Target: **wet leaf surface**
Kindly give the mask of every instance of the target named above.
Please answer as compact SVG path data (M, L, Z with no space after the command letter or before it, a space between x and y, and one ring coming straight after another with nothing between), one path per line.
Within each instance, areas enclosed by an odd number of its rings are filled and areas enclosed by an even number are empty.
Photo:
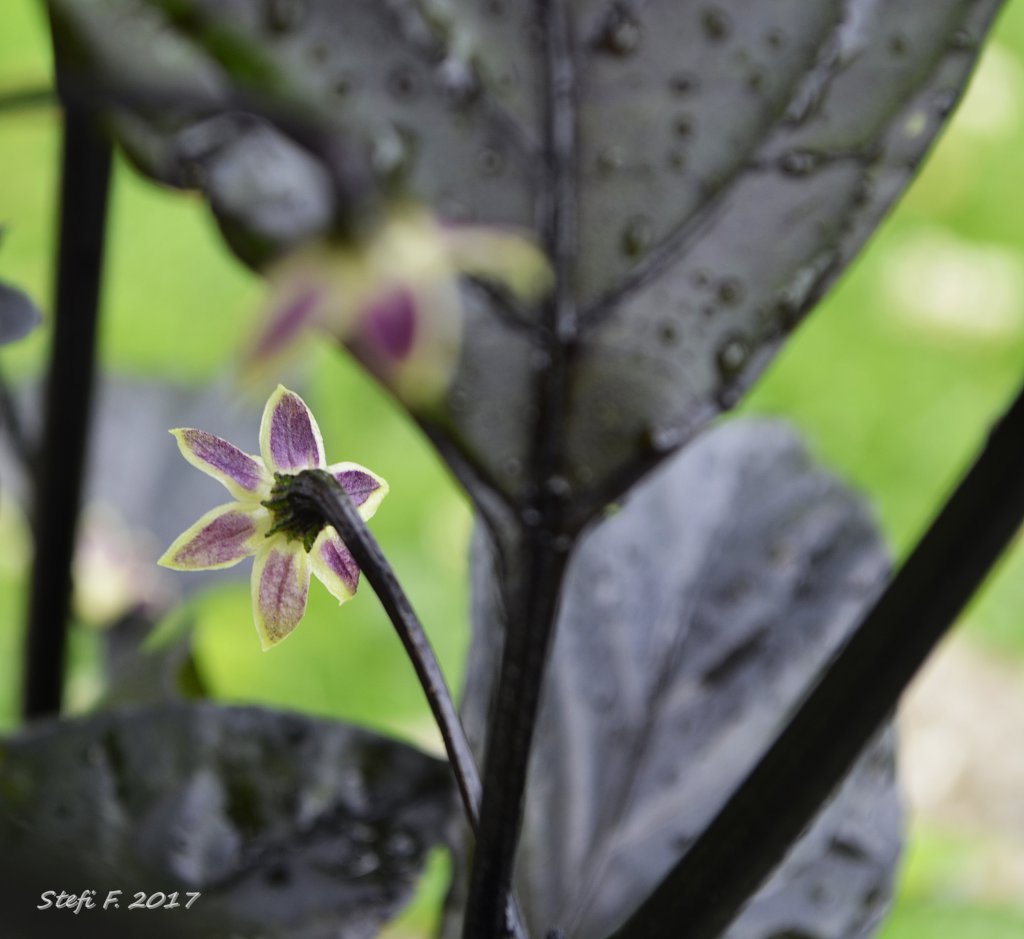
M105 896L106 889L123 888L127 901L106 917L128 916L129 889L202 892L201 902L186 916L176 910L176 935L363 939L374 935L409 897L429 849L441 839L452 803L448 767L412 749L362 730L311 718L256 709L181 704L109 712L76 721L39 724L0 744L0 829L4 846L0 867L5 885L31 880L42 851L66 868L89 872L89 885Z
M852 631L884 580L888 561L864 504L811 462L796 436L780 423L740 421L716 428L637 487L627 503L585 539L570 567L532 758L517 888L535 936L559 925L571 939L600 939L623 923L700 832L777 732L815 673ZM888 906L901 839L901 811L894 779L893 737L887 730L869 747L836 796L729 932L730 939L852 939L869 936ZM501 611L487 553L477 555L474 641L464 708L467 731L480 744L500 641Z
M541 326L552 310L514 310L490 290L468 303L464 347L443 417L431 421L468 486L484 485L519 500L530 497L536 426L557 420L552 437L565 441L560 470L574 497L572 515L580 524L739 397L789 333L845 268L906 185L959 97L1000 0L789 0L756 6L736 0L567 0L546 5L425 0L245 0L188 2L172 28L165 24L165 0L109 0L102 5L60 0L82 72L110 77L143 99L121 117L122 133L142 166L159 179L205 188L234 249L252 264L324 229L323 173L271 126L283 101L335 141L348 183L363 201L411 193L445 218L524 228L555 253L566 347ZM264 101L267 120L240 119L231 76ZM154 70L127 49L135 33L150 40ZM182 90L177 107L167 104L168 91ZM551 368L562 380L545 384Z

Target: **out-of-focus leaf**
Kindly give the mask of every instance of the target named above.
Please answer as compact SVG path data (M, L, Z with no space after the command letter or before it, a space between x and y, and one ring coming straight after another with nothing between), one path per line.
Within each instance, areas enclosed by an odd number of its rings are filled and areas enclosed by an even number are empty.
M181 457L167 428L183 426L201 427L224 438L237 440L249 452L258 452L259 408L223 383L201 388L190 388L172 383L110 377L100 385L87 474L88 500L113 505L130 526L151 532L161 552L190 522L190 513L203 513L219 499L224 502L224 490L218 483L198 475Z
M440 840L452 803L447 766L403 745L345 725L256 709L182 704L106 713L83 720L40 724L0 744L0 829L4 846L0 866L5 883L17 882L42 845L65 864L88 865L93 889L125 888L121 911L106 910L105 916L161 916L126 911L130 884L144 890L201 892L202 898L187 916L177 909L179 935L364 939L371 936L407 900L429 848Z
M528 493L536 424L559 421L550 438L565 441L560 476L581 496L573 511L581 522L743 393L787 334L847 265L907 182L955 104L1000 0L782 0L769 4L659 0L562 0L547 4L422 0L184 0L108 0L103 4L57 0L82 71L116 79L121 88L182 87L180 107L155 99L122 114L122 130L145 167L159 178L205 187L236 251L253 263L325 227L323 178L267 125L233 118L232 81L264 97L268 117L288 102L332 140L358 190L415 196L447 219L525 227L549 248L560 238L557 267L563 311L579 326L564 333L572 354L552 354L560 343L536 326L540 310L510 310L501 298L482 292L470 309L462 358L440 426L469 473L516 499ZM564 412L544 396L543 372L560 368ZM157 47L157 78L136 52L145 36Z
M600 939L619 926L661 879L757 760L816 672L851 632L884 579L888 564L874 526L860 500L814 465L793 433L775 422L736 422L711 432L636 489L627 504L587 538L571 565L533 753L516 887L535 936L557 925L572 939ZM887 907L901 839L901 812L894 782L892 734L886 732L869 748L830 804L729 931L729 939L854 939L868 936ZM480 744L496 662L502 616L487 553L480 552L476 574L476 628L464 708L468 733Z
M193 520L225 497L223 489L215 482L197 473L182 459L167 428L178 426L200 426L258 453L259 408L222 384L192 389L170 382L142 380L106 375L99 384L90 441L84 504L98 509L95 520L87 511L83 535L94 540L112 568L120 565L136 602L144 603L169 583L175 583L185 592L195 592L218 579L246 573L244 569L181 578L165 576L154 564L167 545ZM0 470L9 470L14 496L27 505L30 483L4 438L0 434ZM39 421L39 389L28 389L18 398L30 429Z
M38 307L23 291L0 282L0 345L10 343L25 337L41 323L42 317Z
M191 642L195 621L188 613L165 620L162 627L143 611L135 609L107 626L103 634L103 660L105 675L104 694L94 709L103 709L176 702L185 699L207 699L209 695L191 653Z
M228 153L196 152L192 137L220 103L230 109L231 78L262 95L262 104L277 114L287 103L294 111L294 122L326 122L319 132L337 132L349 176L385 187L398 177L449 217L500 217L505 224L532 224L532 188L538 169L530 143L490 96L482 94L466 52L447 45L437 23L416 3L357 0L340 4L318 0L193 0L181 3L158 0L108 0L102 5L60 0L55 4L79 68L129 100L137 96L134 131L128 141L143 140L137 154L148 171L177 185L194 182L197 165L215 194L237 184L213 169L220 157L228 160L227 172L250 173L251 159L237 164L233 139L264 135L252 121L220 126L215 134L228 148ZM252 179L278 189L282 172L301 181L306 172L280 150L265 159L262 173ZM130 48L134 35L153 39L162 68L155 76ZM310 220L324 224L318 208L310 207ZM113 23L125 30L120 36L108 32ZM173 106L176 90L184 103ZM263 211L254 199L254 216ZM177 22L165 11L178 11Z

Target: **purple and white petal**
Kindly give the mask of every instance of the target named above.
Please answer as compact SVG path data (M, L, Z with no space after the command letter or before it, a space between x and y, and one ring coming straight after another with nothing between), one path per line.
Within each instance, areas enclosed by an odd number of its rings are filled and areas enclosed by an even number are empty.
M264 651L288 636L300 622L306 609L310 576L310 567L305 550L298 541L288 541L283 538L274 538L257 556L253 567L251 585L254 620Z
M371 345L375 353L392 362L401 362L409 356L415 343L417 331L417 309L415 296L408 288L396 288L376 297L362 312L362 330L364 340Z
M316 325L320 320L325 303L326 287L308 283L277 297L251 355L257 361L273 358L288 350L295 342L306 328Z
M322 468L324 464L324 450L320 430L310 410L299 395L279 385L268 401L262 419L260 433L260 447L264 463L271 472L293 473L308 468Z
M340 603L344 603L354 595L357 589L359 576L359 567L339 536L333 528L327 527L321 531L309 555L309 560L313 573Z
M251 506L236 502L220 506L208 512L174 541L158 562L162 566L177 570L194 571L227 568L256 553L264 544L272 523L270 512L260 505Z
M242 500L254 498L265 499L269 492L272 480L260 459L245 453L230 443L212 434L192 428L179 428L169 431L175 438L182 454L189 463L223 484L233 496Z
M389 490L389 485L385 480L359 464L351 462L341 462L328 466L327 470L333 475L346 491L359 511L360 516L365 520L369 520L374 514Z

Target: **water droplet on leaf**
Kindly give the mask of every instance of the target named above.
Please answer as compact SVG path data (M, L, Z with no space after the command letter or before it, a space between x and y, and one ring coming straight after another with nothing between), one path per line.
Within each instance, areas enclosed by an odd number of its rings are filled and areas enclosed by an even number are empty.
M977 45L977 41L971 33L966 30L958 30L953 35L948 46L954 51L965 52L970 52L974 51Z
M905 36L901 34L895 34L890 37L888 44L889 50L895 55L902 55L908 51L908 42Z
M735 335L726 339L718 349L716 359L719 370L723 378L728 381L734 379L747 363L750 353L749 343L743 336Z
M785 153L779 158L778 165L785 174L795 177L807 176L816 170L820 164L821 160L819 155L810 151L800 150L792 150Z
M720 282L718 290L718 297L725 305L733 305L739 302L742 298L744 292L742 282L735 278L726 278Z
M414 98L418 91L418 82L414 70L407 66L402 66L392 70L387 81L388 89L393 98L404 100Z
M549 477L545 482L545 488L549 495L562 500L567 499L571 494L571 485L566 477L556 474Z
M352 858L346 866L346 873L352 877L361 877L366 876L376 871L380 866L380 859L375 851L366 851Z
M267 0L265 5L264 16L266 27L274 33L282 34L294 31L301 25L306 14L306 5L305 0Z
M387 853L395 856L401 859L409 859L415 855L418 847L417 841L411 834L403 830L399 829L390 833L387 838L385 843Z
M701 16L701 23L705 33L710 40L721 41L728 37L732 27L731 20L725 12L716 7L708 7Z
M351 90L351 79L350 75L346 73L342 73L335 79L334 86L334 93L339 97L344 97L348 95Z
M677 72L670 78L670 88L672 92L678 95L686 95L696 91L699 86L699 79L695 74L688 72Z
M477 74L470 64L460 59L448 58L438 68L438 78L443 92L451 104L455 106L465 105L474 99L480 92L480 84Z
M381 134L374 140L371 159L374 170L382 178L394 178L404 174L412 164L413 150L410 138L393 126L388 133Z
M633 11L623 3L616 3L609 10L599 36L598 47L605 51L617 56L623 57L631 55L638 49L641 41L641 29Z
M664 321L658 328L658 333L659 337L664 344L671 345L677 341L678 337L678 329L677 324L672 321Z
M695 128L695 122L692 116L688 115L680 115L674 122L673 127L675 134L680 137L687 137L691 135Z
M597 158L598 169L603 172L608 173L615 172L623 167L625 160L624 152L621 147L613 145L601 150Z
M488 177L495 177L500 175L504 169L505 163L504 159L501 153L495 149L491 148L485 148L478 153L477 158L477 165L481 175Z
M937 91L933 98L935 109L940 118L944 119L952 112L956 105L958 98L957 89L945 88Z
M627 224L622 237L622 248L628 257L638 257L647 251L652 244L654 235L652 223L646 216L636 216Z

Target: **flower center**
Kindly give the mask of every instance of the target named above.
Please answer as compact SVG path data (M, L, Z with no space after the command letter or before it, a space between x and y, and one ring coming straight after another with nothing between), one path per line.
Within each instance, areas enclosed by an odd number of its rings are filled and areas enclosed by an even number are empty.
M324 525L324 521L318 512L290 495L296 475L274 473L275 482L269 498L261 503L272 512L274 522L266 537L283 533L289 540L297 540L301 542L308 554Z

